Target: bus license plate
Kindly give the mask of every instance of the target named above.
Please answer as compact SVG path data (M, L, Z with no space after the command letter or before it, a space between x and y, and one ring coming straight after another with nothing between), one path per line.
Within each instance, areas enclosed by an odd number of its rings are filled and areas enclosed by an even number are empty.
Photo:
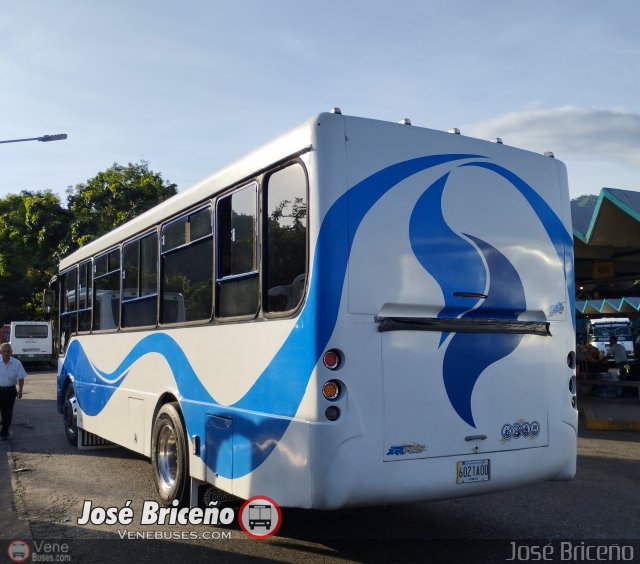
M481 460L457 461L456 478L456 483L463 483L485 481L490 480L490 459L479 459Z

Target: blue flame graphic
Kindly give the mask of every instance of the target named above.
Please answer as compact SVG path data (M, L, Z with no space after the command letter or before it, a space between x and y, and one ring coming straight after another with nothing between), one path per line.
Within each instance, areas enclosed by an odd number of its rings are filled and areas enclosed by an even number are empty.
M512 353L521 341L523 335L513 334L479 334L457 333L452 338L446 350L443 363L443 374L446 391L453 407L463 420L475 428L475 424L471 409L471 397L477 380L487 367ZM463 315L463 318L517 319L518 315L526 310L525 294L521 279L512 264L495 248L478 238L467 235L478 247L484 255L490 275L490 284L487 294L487 299L476 309Z
M483 240L468 234L458 235L447 224L442 213L442 198L449 174L446 174L428 187L417 202L410 220L410 240L413 251L423 268L432 275L442 290L445 304L437 316L441 318L472 318L516 320L519 314L526 311L526 300L521 279L513 266L503 254ZM489 366L512 353L520 343L522 336L513 334L473 334L461 333L454 335L447 347L443 361L443 379L448 397L457 414L469 425L475 427L471 406L471 399L477 379ZM494 172L506 179L524 196L546 231L562 263L566 265L565 275L572 312L574 296L572 263L573 241L559 218L537 192L511 171L493 163L482 161L459 165L481 167ZM458 298L453 294L462 288L467 293L487 294L487 299ZM443 333L440 342L442 346L449 334ZM487 273L479 251L485 257ZM485 290L487 279L490 283Z

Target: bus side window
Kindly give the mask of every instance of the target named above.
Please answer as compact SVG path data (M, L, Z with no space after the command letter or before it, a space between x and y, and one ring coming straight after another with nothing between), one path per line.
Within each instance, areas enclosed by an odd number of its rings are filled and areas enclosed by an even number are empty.
M265 192L264 266L265 264L263 307L265 312L272 313L292 311L297 308L302 299L306 280L307 250L307 185L305 172L301 164L297 163L273 173L268 177Z
M217 264L216 287L216 315L223 318L256 316L258 308L257 226L257 185L253 183L219 199L217 207Z
M115 329L119 326L120 294L120 249L115 249L95 258L94 269L94 307L93 330L104 330Z
M154 232L123 246L122 318L121 323L123 327L155 326L157 318L157 233Z
M81 263L79 267L78 290L78 332L87 332L91 330L91 315L93 291L92 290L92 264L90 260Z
M78 301L77 284L78 268L76 266L63 273L61 277L60 308L60 353L64 353L72 335L77 334L78 308Z
M213 244L212 207L207 206L182 217L164 226L162 232L162 263L161 314L161 323L166 324L210 320L212 312Z

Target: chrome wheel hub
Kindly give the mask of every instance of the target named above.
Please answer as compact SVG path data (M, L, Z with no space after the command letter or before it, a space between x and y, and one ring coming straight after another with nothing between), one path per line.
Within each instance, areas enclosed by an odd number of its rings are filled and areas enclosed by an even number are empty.
M169 425L165 425L160 432L158 439L157 464L160 479L164 488L169 490L175 484L178 466L177 459L177 452L176 437L174 431Z

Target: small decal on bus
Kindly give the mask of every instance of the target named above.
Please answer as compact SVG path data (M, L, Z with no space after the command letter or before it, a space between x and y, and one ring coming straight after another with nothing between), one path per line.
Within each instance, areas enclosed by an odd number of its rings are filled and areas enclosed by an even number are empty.
M535 439L540 433L541 427L539 422L535 420L531 422L521 419L511 424L506 422L502 427L501 432L502 440L500 441L504 443L513 439L526 438Z
M427 448L425 445L413 442L405 444L390 446L386 456L395 455L400 456L412 454L420 454L424 452Z
M562 315L564 312L564 308L565 310L564 304L559 302L548 307L548 317L552 317L558 315Z

